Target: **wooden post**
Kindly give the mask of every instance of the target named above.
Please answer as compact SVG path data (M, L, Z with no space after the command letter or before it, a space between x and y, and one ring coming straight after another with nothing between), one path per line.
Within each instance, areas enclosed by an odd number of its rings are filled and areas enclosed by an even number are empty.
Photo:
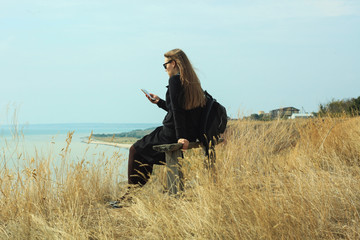
M181 151L182 146L183 145L179 143L175 143L173 144L169 144L159 145L153 146L153 149L160 152L165 152L165 155L167 171L166 177L167 181L167 189L170 195L171 194L178 194L179 192L184 190L183 175L183 173L181 169L181 165L179 161L179 158L183 158L183 155ZM192 148L200 145L197 143L191 143L189 146L191 145Z
M183 173L181 169L181 165L179 162L179 158L183 158L183 155L181 151L182 145L181 143L172 143L174 144L169 144L157 145L153 146L153 149L160 152L165 152L167 172L167 188L170 194L178 194L179 192L184 190ZM204 165L208 168L212 169L215 162L215 150L212 146L213 153L210 156L210 162ZM199 142L190 142L188 148L189 149L203 147L203 145ZM223 142L223 139L219 139L218 143Z
M183 175L180 162L179 163L179 158L183 157L181 150L176 150L174 151L169 151L165 152L166 156L167 172L167 187L169 191L169 194L176 194L180 191L183 191L184 187L183 179Z

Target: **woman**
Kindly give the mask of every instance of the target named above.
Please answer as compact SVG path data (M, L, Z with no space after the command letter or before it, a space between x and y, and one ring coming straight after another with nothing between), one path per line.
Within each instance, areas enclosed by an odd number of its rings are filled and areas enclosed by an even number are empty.
M151 133L145 136L141 139L131 146L129 153L128 170L128 183L142 186L147 182L152 172L153 164L161 164L165 163L165 153L155 151L152 147L155 145L165 144L178 142L183 144L183 150L187 149L190 141L195 141L198 137L198 133L201 110L205 103L205 97L199 80L192 66L185 53L179 49L174 49L164 54L165 58L165 62L163 65L170 78L169 77L165 101L154 94L149 95L153 98L148 97L149 101L168 112L163 121L163 125L157 128Z

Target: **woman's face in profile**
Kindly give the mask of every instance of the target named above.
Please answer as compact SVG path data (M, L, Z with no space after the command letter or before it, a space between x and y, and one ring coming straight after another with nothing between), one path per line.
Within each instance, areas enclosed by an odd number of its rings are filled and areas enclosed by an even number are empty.
M164 63L166 67L165 70L168 74L170 76L172 76L176 74L177 73L177 69L175 67L175 61L171 61L171 59L165 57L165 61Z

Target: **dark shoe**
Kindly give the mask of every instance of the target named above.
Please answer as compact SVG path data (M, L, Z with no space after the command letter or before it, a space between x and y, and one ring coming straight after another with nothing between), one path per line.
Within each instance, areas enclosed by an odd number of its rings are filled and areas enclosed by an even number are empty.
M111 208L120 208L125 207L119 202L121 201L111 201L106 204Z
M123 196L120 199L113 201L108 202L107 205L112 208L122 208L128 206L129 206L134 203L133 198L127 194Z

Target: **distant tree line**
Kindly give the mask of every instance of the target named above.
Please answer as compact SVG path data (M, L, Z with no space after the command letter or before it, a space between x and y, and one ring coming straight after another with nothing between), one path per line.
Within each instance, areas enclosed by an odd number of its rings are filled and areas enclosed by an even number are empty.
M345 114L351 116L359 116L360 114L360 96L357 98L346 99L338 100L334 100L334 99L328 103L319 105L319 115L322 116L340 116Z
M320 103L318 112L312 112L313 116L328 116L332 117L343 116L344 114L350 116L359 116L360 114L360 96L356 98L337 100L334 99L329 102L325 104L321 104ZM266 113L264 114L252 114L249 116L243 118L246 119L260 121L269 121L274 120L274 119L271 115L271 114ZM277 116L275 119L278 119Z
M270 114L251 114L250 117L246 117L246 119L261 121L269 121L273 120L273 119Z

